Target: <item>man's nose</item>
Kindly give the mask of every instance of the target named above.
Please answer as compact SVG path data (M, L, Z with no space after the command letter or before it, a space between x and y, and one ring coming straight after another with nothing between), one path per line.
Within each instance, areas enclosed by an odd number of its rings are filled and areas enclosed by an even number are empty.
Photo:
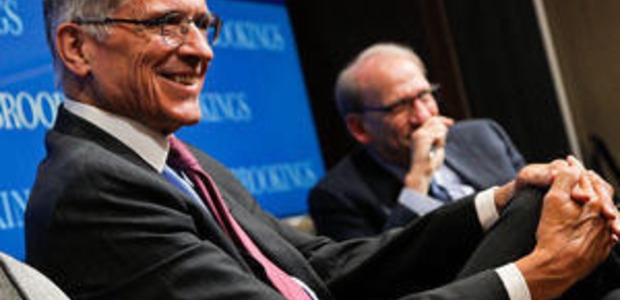
M420 101L417 100L413 101L412 106L410 109L410 121L413 123L422 123L432 117L432 113L429 107Z
M189 24L189 29L185 35L185 39L184 42L179 49L180 53L186 55L191 55L196 56L208 61L212 60L214 55L212 47L209 43L206 35L192 23Z

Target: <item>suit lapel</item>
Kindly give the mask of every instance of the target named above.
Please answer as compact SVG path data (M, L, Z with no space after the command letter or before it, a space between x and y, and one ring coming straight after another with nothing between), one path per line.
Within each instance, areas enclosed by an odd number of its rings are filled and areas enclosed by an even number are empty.
M238 250L211 217L207 216L207 213L187 195L171 184L136 153L120 141L91 123L73 114L61 107L53 130L98 144L103 148L120 156L137 167L149 170L152 175L151 181L156 182L162 186L168 186L171 193L186 204L194 219L199 220L199 224L204 224L203 228L197 229L203 234L203 238L208 239L219 246L238 260L240 264L251 270L247 265Z
M403 183L398 178L383 167L365 151L361 149L352 155L353 163L365 182L364 186L369 187L377 203L382 205L382 209L387 215L395 204L403 187Z
M475 145L462 131L455 135L452 129L449 133L446 144L446 155L445 162L453 171L457 173L464 183L471 186L477 190L484 189L497 184L498 178L502 178L502 171L495 165L498 163L487 157L480 146ZM475 141L479 143L484 141Z

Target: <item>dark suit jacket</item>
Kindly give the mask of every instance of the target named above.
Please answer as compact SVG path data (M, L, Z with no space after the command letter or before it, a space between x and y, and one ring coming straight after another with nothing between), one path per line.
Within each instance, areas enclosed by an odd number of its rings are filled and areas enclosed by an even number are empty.
M363 149L358 148L339 163L309 192L309 209L318 233L338 240L375 235L389 228L401 226L419 217L412 211L396 203L403 186L402 181L383 167ZM521 155L502 128L495 122L488 120L470 120L456 123L449 131L446 144L446 156L445 163L456 172L463 182L471 186L477 191L505 183L513 179L518 171L525 163Z
M240 252L194 202L167 181L136 154L116 139L87 122L61 108L55 126L46 137L47 157L41 162L26 212L26 235L27 261L52 279L73 299L147 300L152 299L230 299L246 300L284 299L264 281L261 271ZM203 168L213 177L233 215L266 255L288 273L302 280L316 292L320 299L430 299L506 299L506 294L496 273L488 271L439 287L454 280L455 275L482 238L482 234L471 198L447 206L403 229L389 232L382 237L336 243L328 239L305 234L280 223L262 210L231 173L205 154L193 149ZM453 233L451 238L434 238L441 233Z

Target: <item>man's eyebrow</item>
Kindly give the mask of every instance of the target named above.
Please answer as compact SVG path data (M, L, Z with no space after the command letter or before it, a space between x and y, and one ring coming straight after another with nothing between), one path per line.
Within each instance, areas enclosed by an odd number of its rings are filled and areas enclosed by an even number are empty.
M163 9L161 10L154 10L146 13L145 16L151 17L155 17L162 16L170 14L182 14L184 13L176 9Z

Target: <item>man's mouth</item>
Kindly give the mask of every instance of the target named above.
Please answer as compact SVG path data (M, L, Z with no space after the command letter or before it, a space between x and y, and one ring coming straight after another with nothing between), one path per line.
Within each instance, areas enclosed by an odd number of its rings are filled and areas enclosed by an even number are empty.
M191 74L162 74L162 76L172 81L185 85L192 85L198 83L201 79L201 77L196 75Z

